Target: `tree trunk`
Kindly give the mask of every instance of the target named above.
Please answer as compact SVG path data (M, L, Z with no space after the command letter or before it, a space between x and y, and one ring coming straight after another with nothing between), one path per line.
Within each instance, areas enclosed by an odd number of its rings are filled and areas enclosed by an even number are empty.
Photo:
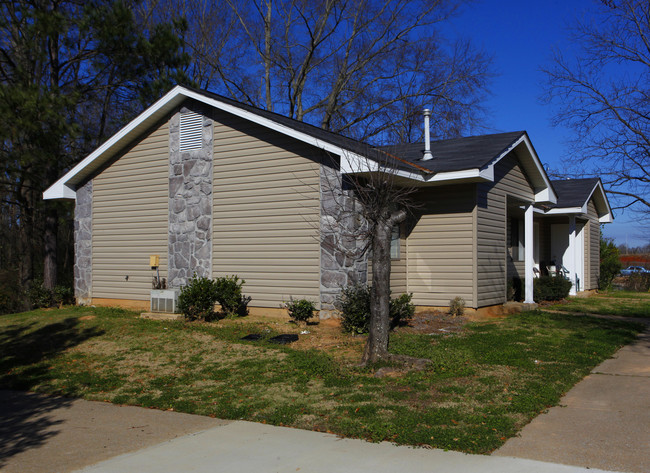
M372 238L372 276L371 299L371 313L368 339L366 344L361 362L363 364L373 363L389 357L388 349L390 322L390 283L391 261L390 249L392 232L393 227L406 219L407 214L405 210L399 210L392 213L386 221L379 222L374 226Z
M44 263L43 286L48 289L54 289L57 282L57 245L58 223L58 213L54 206L48 206L51 208L47 210L45 219L44 238Z
M390 247L392 228L388 223L375 225L372 243L372 276L371 299L371 314L368 339L363 353L362 364L373 363L388 356L388 336L390 320L389 315L390 293Z

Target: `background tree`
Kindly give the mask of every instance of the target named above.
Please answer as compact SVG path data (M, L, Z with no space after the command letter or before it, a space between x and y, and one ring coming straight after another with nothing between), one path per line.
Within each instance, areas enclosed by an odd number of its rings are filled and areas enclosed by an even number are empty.
M25 288L42 270L45 287L53 288L57 279L57 236L61 233L59 222L65 223L66 240L71 244L71 206L56 202L43 202L40 194L66 170L118 129L125 121L177 81L185 78L182 69L188 62L187 56L181 53L178 35L184 28L184 22L161 23L150 29L143 29L136 22L132 10L135 2L89 0L54 0L38 1L2 1L0 8L0 190L3 218L8 225L3 227L2 269L18 266L21 285ZM69 272L72 258L68 256ZM70 255L70 246L64 254Z
M620 259L620 252L612 240L601 236L600 245L600 265L599 288L603 290L610 289L613 279L620 273L622 266Z
M578 49L575 58L556 51L553 66L545 71L548 79L548 98L559 110L554 122L571 127L577 133L572 148L571 160L579 166L579 174L584 174L584 168L603 177L607 192L613 196L617 207L635 209L650 217L650 64L650 2L641 0L595 0L595 16L590 20L578 20L572 28L571 38Z
M142 13L150 22L167 21L178 11L187 15L189 30L185 37L185 50L191 53L195 62L187 72L200 85L238 100L365 141L377 144L410 141L421 138L420 111L425 103L433 110L433 137L459 136L480 124L483 113L481 104L490 75L491 59L466 41L445 39L440 28L465 2L460 0L327 0L316 2L301 0L219 1L199 0L156 0L145 7L154 13Z

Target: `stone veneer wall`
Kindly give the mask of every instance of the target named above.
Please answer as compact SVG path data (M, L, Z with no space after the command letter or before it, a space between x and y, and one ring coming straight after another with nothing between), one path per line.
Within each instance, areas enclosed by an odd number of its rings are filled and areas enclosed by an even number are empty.
M74 253L75 257L74 272L74 288L77 304L90 304L92 297L92 211L93 181L91 180L76 191L76 197L74 215Z
M321 203L320 236L321 260L320 297L321 307L320 318L328 318L336 314L337 310L336 300L343 286L358 284L367 284L367 253L361 253L366 241L358 237L362 223L359 216L355 211L355 200L349 195L349 191L344 191L340 172L322 163L320 175L320 195Z
M211 277L212 261L212 250L211 233L212 223L213 121L203 107L190 105L192 111L203 114L203 133L202 148L180 152L180 114L191 109L184 107L178 113L174 114L169 123L169 224L168 287L179 287L186 284L194 273L203 277Z

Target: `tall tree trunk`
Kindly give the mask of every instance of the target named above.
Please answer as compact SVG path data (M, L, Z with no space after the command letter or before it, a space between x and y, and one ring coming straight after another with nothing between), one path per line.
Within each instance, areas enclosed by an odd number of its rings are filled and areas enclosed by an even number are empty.
M46 206L51 208L46 210L44 230L44 265L43 284L45 288L52 289L56 286L58 269L57 264L57 246L58 224L58 213L54 205Z
M392 226L387 223L380 223L375 226L372 243L372 276L371 299L371 314L368 339L363 353L362 364L373 363L388 356L389 327L390 321L389 315L390 295L390 246L392 230Z
M372 276L371 299L371 313L368 339L364 351L361 363L366 364L375 362L389 357L388 348L390 324L390 283L391 261L390 250L392 231L393 227L406 219L407 215L406 211L402 209L393 212L387 220L379 222L374 226L372 238Z

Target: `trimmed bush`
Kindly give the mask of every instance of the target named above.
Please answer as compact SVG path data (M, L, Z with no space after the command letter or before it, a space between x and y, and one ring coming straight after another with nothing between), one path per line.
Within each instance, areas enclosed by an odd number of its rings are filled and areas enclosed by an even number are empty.
M514 277L507 280L507 301L519 301L523 300L522 293L523 295L523 282L521 278L517 277Z
M390 301L390 312L391 328L408 325L408 323L413 317L415 313L415 307L412 303L412 294L401 294L400 296Z
M370 310L370 288L366 285L356 284L358 285L348 286L343 288L339 297L340 308L342 317L341 324L344 332L361 334L369 332Z
M290 317L293 321L297 323L302 322L306 322L313 317L316 309L315 303L306 299L301 299L295 300L291 299L290 301L285 303L284 305L288 311Z
M558 276L554 277L546 276L534 279L533 295L535 301L555 301L563 299L567 297L571 288L571 282L567 279Z
M57 306L74 304L74 292L72 288L64 286L57 286L52 290L44 287L42 281L36 280L27 292L27 296L33 309L42 308L47 308Z
M230 318L240 316L244 316L248 315L248 304L252 298L243 295L242 288L246 280L241 280L235 275L229 276L215 278L214 283L216 288L217 300L222 310L223 316Z
M341 294L338 298L342 317L341 324L344 331L350 333L355 333L359 334L368 333L370 320L370 306L371 290L369 286L365 285L355 285L343 288ZM406 324L414 316L415 308L411 302L412 298L412 294L403 294L395 299L391 299L390 304L390 325L391 329Z
M198 277L195 273L188 285L182 287L178 300L178 309L188 321L201 320L211 320L215 317L214 307L218 299L218 289L216 283L210 279L205 277Z
M450 301L449 310L449 314L453 316L463 316L465 309L465 300L461 297L458 296L451 300Z
M243 316L248 314L247 306L251 298L242 295L242 287L245 281L240 279L235 275L216 278L215 281L205 277L197 277L195 273L188 285L182 288L179 296L178 309L189 320L204 320L208 321L214 319L216 315L214 309L215 304L219 304L221 308L220 316L227 317Z

